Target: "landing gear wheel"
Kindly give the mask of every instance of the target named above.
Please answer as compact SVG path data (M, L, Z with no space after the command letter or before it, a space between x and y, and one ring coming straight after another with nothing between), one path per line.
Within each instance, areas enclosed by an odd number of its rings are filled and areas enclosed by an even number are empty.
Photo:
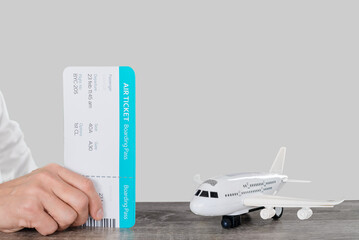
M223 217L221 223L221 224L224 229L228 229L232 227L232 224L230 219L228 218Z
M283 208L281 207L275 207L274 210L275 210L275 214L272 218L276 220L280 218L283 214Z
M221 224L224 229L234 228L239 226L240 224L240 215L235 215L237 216L223 216L222 219Z

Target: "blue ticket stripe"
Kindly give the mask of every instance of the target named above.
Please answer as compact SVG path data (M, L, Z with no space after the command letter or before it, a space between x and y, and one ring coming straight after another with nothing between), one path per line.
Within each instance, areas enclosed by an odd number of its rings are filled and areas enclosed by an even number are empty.
M135 166L136 158L136 132L135 126L136 122L135 115L135 74L131 67L119 67L120 95L120 144L119 148L120 174L120 187L119 191L120 197L120 228L131 228L135 223L135 180L136 164Z

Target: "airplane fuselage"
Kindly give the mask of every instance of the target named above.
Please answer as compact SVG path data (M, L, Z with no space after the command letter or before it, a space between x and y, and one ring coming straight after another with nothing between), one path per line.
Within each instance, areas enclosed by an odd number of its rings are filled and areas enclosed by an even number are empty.
M284 184L287 177L286 175L271 173L241 173L239 174L233 174L216 177L204 181L198 188L190 204L190 208L192 212L198 215L207 216L239 215L246 213L256 207L250 207L243 205L243 199L249 196L264 195L275 195L281 188Z

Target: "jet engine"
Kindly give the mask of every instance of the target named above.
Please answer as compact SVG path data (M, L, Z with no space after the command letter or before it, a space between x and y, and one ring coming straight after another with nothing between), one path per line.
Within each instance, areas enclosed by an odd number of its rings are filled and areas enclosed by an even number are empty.
M264 208L266 209L262 209L260 212L260 215L262 219L268 219L272 218L275 214L275 210L272 208Z
M310 208L300 208L302 209L298 210L297 215L300 220L304 220L308 219L312 216L313 212Z

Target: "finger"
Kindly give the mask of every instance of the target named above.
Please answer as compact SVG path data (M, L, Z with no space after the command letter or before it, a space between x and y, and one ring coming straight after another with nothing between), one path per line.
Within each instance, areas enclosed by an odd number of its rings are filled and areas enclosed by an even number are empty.
M74 210L76 211L77 215L76 220L70 225L75 226L79 226L85 223L88 218L89 214L89 201L88 197L85 193L80 190L75 188L61 179L60 177L59 179L52 188L53 191L56 196L68 205Z
M35 220L32 225L41 235L48 235L53 233L58 229L58 225L56 221L49 215L45 212L44 211L40 211L36 216Z
M93 218L97 220L99 220L103 218L103 212L102 203L100 198L94 187L94 186L91 180L80 175L65 168L60 168L58 171L59 176L66 182L79 189L87 195L89 200L89 207L90 213Z
M74 223L74 222L77 218L77 212L71 207L60 199L54 194L44 194L41 199L41 204L42 202L43 206L49 215L57 222L58 226L58 230L63 230L67 228Z

